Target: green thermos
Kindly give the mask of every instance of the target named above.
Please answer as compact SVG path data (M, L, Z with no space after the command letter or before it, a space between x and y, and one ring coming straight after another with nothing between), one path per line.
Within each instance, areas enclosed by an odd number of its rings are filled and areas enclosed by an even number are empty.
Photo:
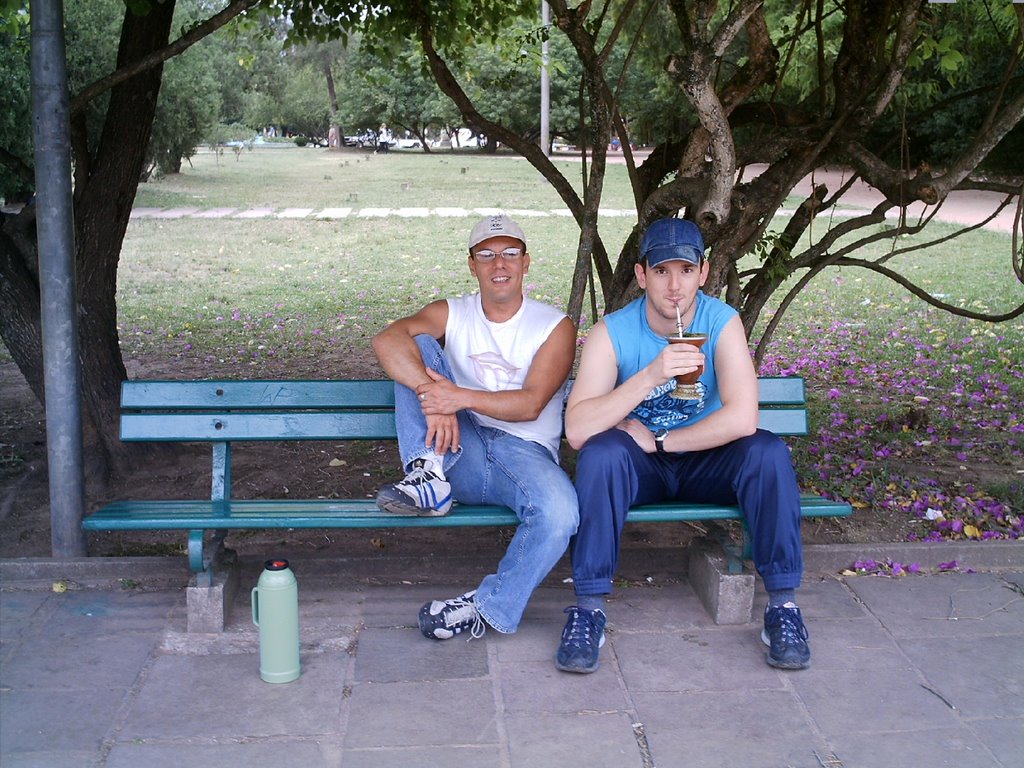
M297 581L286 559L273 559L265 562L264 570L252 592L252 608L253 622L259 628L260 672L261 678L267 683L288 683L300 676L298 604Z

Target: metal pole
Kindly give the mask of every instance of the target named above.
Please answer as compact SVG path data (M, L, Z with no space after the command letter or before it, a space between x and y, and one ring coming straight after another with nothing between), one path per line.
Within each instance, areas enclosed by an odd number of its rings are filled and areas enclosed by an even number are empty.
M69 110L62 0L33 0L30 4L33 129L36 191L36 210L50 502L52 556L57 557L77 557L86 555L86 539L80 524L85 510L82 453L81 388L75 280L73 210L71 176Z
M545 156L549 156L550 152L549 122L550 104L550 82L548 69L549 57L549 45L546 36L542 43L541 94L540 145ZM549 28L550 18L550 12L547 0L542 0L541 6L542 12L542 23L546 32Z

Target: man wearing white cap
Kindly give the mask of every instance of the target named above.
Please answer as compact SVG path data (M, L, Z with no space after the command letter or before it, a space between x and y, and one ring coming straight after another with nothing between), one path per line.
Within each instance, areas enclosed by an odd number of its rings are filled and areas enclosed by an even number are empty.
M447 639L466 630L478 638L489 625L501 633L515 632L531 594L563 554L579 520L575 489L558 463L564 388L575 356L575 325L562 312L523 295L523 279L530 266L525 235L517 223L505 215L487 216L475 225L468 241L468 267L479 283L479 293L432 302L413 314L392 323L373 339L374 349L385 372L395 381L396 424L405 478L381 488L376 499L379 508L400 515L447 515L453 502L507 505L521 521L495 573L486 576L476 589L449 600L435 600L423 605L419 615L420 630L429 639Z

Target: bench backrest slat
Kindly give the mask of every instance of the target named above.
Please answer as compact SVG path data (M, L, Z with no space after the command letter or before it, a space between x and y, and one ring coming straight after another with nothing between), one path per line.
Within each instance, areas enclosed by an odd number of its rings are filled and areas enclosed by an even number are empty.
M394 385L390 380L288 381L258 381L126 381L122 383L121 402L122 408L133 410L163 409L178 410L266 409L276 411L294 408L304 409L317 408L392 408L394 404Z
M225 442L255 440L334 440L395 438L393 382L386 380L349 380L337 381L125 381L122 386L121 440L131 441ZM808 433L807 413L804 406L804 381L799 378L767 378L759 379L761 405L759 426L780 435L804 435Z
M806 396L804 379L800 377L762 377L758 379L759 389L759 402L762 406L771 405L804 405Z
M329 408L344 409L390 408L394 406L393 383L389 380L342 380L238 381L221 380L217 381L126 381L122 383L121 407L130 410L213 410L236 409L281 411L294 408L301 409ZM804 379L797 377L764 377L759 379L759 400L762 405L802 405L805 400Z

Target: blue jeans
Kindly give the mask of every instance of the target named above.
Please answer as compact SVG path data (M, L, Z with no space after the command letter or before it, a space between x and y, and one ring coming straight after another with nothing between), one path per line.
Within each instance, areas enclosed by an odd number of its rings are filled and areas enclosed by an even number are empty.
M574 485L544 446L478 423L471 411L459 411L460 450L444 454L443 467L456 501L468 504L490 504L506 506L515 511L520 523L496 571L484 578L477 589L474 601L480 615L490 626L502 633L515 633L532 592L561 558L580 520ZM408 468L412 461L433 452L426 444L426 424L416 392L396 382L395 389L396 422L400 454L404 467ZM438 342L427 334L415 337L426 366L451 379L453 374Z
M803 571L799 491L788 448L777 436L764 430L710 450L665 455L645 453L627 432L614 428L591 437L582 448L577 463L576 483L582 515L579 530L571 545L575 593L579 596L610 594L619 556L622 529L630 507L669 499L697 503L738 504L745 518L751 534L753 562L768 591L798 588Z

